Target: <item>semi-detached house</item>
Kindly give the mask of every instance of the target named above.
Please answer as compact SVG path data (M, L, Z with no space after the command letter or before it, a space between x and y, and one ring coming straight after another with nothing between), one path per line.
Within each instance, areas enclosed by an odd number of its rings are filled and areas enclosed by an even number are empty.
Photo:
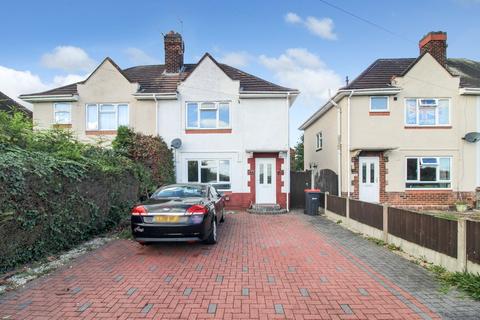
M122 69L110 58L106 58L86 80L77 83L43 92L21 95L22 99L33 104L33 121L38 129L56 127L70 128L82 141L94 141L100 138L110 140L114 138L118 127L124 125L144 134L159 135L168 143L176 139L181 139L181 146L175 150L176 182L206 182L214 184L228 195L228 207L233 208L246 208L254 204L278 204L283 208L288 208L289 186L289 109L299 92L264 80L230 66L219 63L207 53L195 64L184 64L184 44L181 35L172 31L164 36L165 64L140 66Z
M480 62L464 59L447 59L447 35L443 32L430 32L419 41L420 55L414 58L378 59L353 81L337 92L335 96L303 123L301 127L305 135L305 168L316 168L317 173L323 170L336 173L338 179L339 193L353 198L371 202L380 202L398 206L432 208L452 206L456 200L466 200L471 205L478 204L478 192L480 184L480 144L473 139L480 130Z

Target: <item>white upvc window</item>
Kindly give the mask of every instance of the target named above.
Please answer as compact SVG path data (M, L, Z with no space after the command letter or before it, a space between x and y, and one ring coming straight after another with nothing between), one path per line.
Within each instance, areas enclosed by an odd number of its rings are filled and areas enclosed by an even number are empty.
M406 157L406 189L451 189L452 169L452 157L436 157L427 156L423 157Z
M67 103L55 103L54 106L54 123L57 124L71 124L71 104Z
M450 100L449 98L407 98L405 101L405 126L429 126L433 127L438 126L448 126L451 124L450 117L451 113Z
M370 99L370 112L388 112L389 110L389 97L387 96L371 96Z
M105 103L101 104L86 104L86 130L98 130L102 131L115 130L120 126L129 126L129 105L124 103Z
M323 147L323 132L321 131L317 133L315 137L316 141L315 145L316 147L316 151L318 151L322 149Z
M219 190L231 190L231 174L230 159L192 159L187 161L187 181L197 183L209 183L215 186Z
M231 128L230 109L230 102L186 102L186 129L226 129Z

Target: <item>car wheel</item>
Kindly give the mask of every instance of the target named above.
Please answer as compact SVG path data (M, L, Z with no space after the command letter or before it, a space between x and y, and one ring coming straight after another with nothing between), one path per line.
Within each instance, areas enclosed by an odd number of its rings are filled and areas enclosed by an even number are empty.
M222 211L221 220L220 218L220 223L221 223L225 222L225 208L223 208Z
M217 241L217 225L215 217L212 222L212 228L211 232L208 237L205 241L206 244L215 244Z

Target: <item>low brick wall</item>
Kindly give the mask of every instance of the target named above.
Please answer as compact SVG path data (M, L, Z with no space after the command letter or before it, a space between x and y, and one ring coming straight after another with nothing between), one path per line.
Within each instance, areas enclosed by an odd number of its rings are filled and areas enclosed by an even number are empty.
M390 205L397 207L416 209L447 209L453 206L454 202L460 199L464 199L472 206L474 206L476 197L475 192L456 192L449 190L411 190L403 192L386 192L387 197L386 202Z

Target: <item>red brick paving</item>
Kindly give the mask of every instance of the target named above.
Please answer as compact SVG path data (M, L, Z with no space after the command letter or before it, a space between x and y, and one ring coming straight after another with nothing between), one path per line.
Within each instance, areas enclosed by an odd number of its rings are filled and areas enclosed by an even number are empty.
M162 319L340 319L421 319L421 315L414 311L372 277L372 273L393 288L421 310L423 315L435 319L439 318L408 294L369 268L370 275L357 266L363 263L348 256L348 249L334 247L300 215L262 216L240 213L229 216L219 231L219 243L213 247L200 244L162 244L146 247L127 240L114 241L98 250L75 260L70 266L57 271L51 275L31 282L24 288L0 297L0 318L17 319L135 319L139 318Z

